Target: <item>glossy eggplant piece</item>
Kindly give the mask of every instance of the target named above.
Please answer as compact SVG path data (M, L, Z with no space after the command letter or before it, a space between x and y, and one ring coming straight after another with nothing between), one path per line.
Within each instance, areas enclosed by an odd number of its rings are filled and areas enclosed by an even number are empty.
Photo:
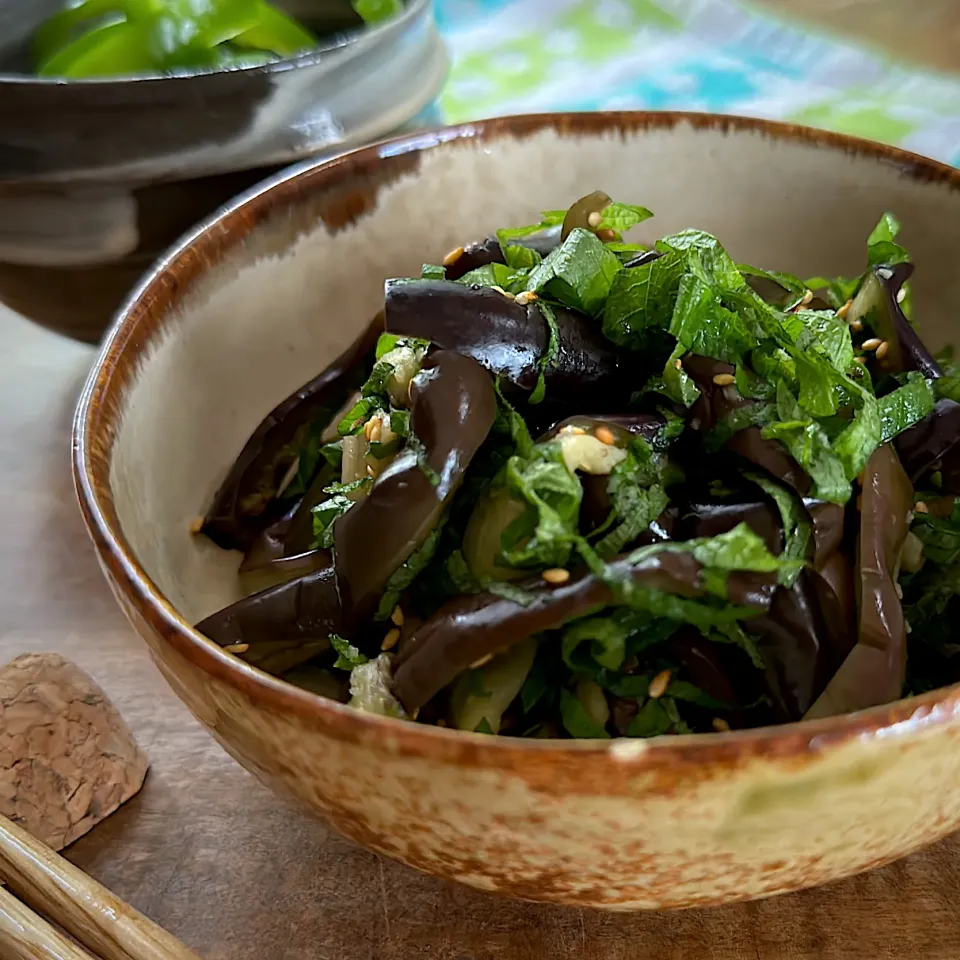
M898 435L893 442L904 469L912 483L916 483L924 474L933 469L935 464L947 458L953 459L960 455L960 404L944 397L936 403L933 411L917 424Z
M374 349L383 327L383 315L381 311L358 339L323 372L290 396L267 415L247 442L217 493L205 517L202 532L224 549L247 549L261 530L277 517L275 499L278 489L295 463L311 428L319 418L334 416L354 382L364 374L358 365Z
M763 438L760 427L751 426L734 434L727 442L726 448L768 473L774 478L784 483L802 495L808 494L811 486L811 481L809 476L778 440Z
M692 502L682 516L680 525L681 533L679 539L685 540L700 537L713 537L730 531L742 522L746 523L764 542L767 548L774 556L778 556L784 548L781 516L776 507L764 498L745 502Z
M456 261L446 268L446 277L450 280L457 280L469 272L491 263L506 264L500 242L496 236L492 236L464 247L464 251ZM510 245L522 246L534 250L543 258L560 244L560 226L522 237L511 239Z
M734 707L739 706L739 698L718 655L717 645L706 639L694 628L687 626L681 628L666 641L665 647L669 655L676 660L682 671L682 678L694 684L708 696Z
M536 303L520 305L492 288L467 286L451 281L412 280L386 282L386 326L387 332L430 340L438 346L472 358L496 376L500 376L521 391L531 392L538 384L540 360L550 341L546 319ZM544 371L547 397L575 398L584 404L603 399L627 400L630 391L627 367L596 326L585 317L566 308L554 308L559 334L559 351L554 363Z
M845 511L843 506L813 498L808 497L803 499L804 506L812 522L813 556L812 561L814 569L821 570L832 556L842 547L845 531Z
M889 344L882 369L894 373L917 371L927 378L940 378L942 372L903 312L897 297L914 270L914 264L903 263L893 267L878 266L868 271L854 299L846 318L849 323L860 321L868 332L864 334L865 339L872 334Z
M897 590L896 574L904 542L909 529L909 518L913 503L913 488L892 446L887 444L878 448L869 459L864 472L858 556L859 598L857 642L821 695L806 714L808 718L834 716L893 701L901 696L906 675L906 627L901 603Z
M760 652L766 667L768 689L780 721L799 721L826 687L836 660L834 651L845 643L842 624L830 624L823 613L814 572L804 569L791 588L779 587L770 608L765 614L744 622L744 629L757 639Z
M329 647L328 635L342 632L341 606L332 566L252 595L221 610L197 624L196 629L220 645L249 644L249 649L238 654L245 660L271 673L281 673L309 660Z
M561 585L551 585L539 578L525 583L532 602L524 606L489 593L459 597L445 605L415 633L398 658L394 674L394 693L409 712L423 705L475 661L509 648L531 635L557 628L576 616L608 605L615 599L608 585L584 572ZM619 573L648 588L688 597L702 596L701 566L690 553L663 552L634 565L622 558L612 564L614 575ZM727 579L731 602L766 609L773 590L773 580L764 574L734 573Z
M256 566L245 569L241 567L239 574L241 586L246 593L252 594L326 568L332 566L332 555L329 550L315 549L291 556L280 556Z
M371 618L388 579L426 539L461 482L471 460L488 435L496 416L496 399L491 375L473 359L444 349L428 356L413 383L410 426L423 448L423 457L438 481L435 485L418 461L416 450L404 449L371 486L368 495L334 522L334 552L338 583L349 634Z
M580 415L564 418L551 425L536 442L541 442L553 439L564 427L580 427L593 434L598 426L606 426L611 430L619 446L626 446L631 436L641 437L651 443L655 441L665 424L664 417L658 414L637 413L633 414L608 414Z

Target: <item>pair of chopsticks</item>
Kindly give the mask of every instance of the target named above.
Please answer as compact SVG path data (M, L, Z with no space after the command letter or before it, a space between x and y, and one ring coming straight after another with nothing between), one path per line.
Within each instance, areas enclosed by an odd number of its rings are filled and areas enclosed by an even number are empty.
M7 888L0 886L0 956L5 960L201 960L184 944L5 817L0 814L0 880ZM73 942L48 920L58 925L80 944ZM31 907L45 915L45 919L33 912Z

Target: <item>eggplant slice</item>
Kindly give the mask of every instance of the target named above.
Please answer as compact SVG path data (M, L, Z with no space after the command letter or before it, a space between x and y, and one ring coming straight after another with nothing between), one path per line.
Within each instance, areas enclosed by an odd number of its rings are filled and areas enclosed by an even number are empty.
M219 489L204 519L202 531L221 548L245 550L252 544L262 529L278 518L283 505L275 499L280 486L297 460L312 427L325 416L328 421L341 406L351 387L363 373L362 361L375 347L383 328L382 310L356 341L325 370L286 399L268 414L250 437Z
M446 604L412 636L398 657L394 675L394 693L409 713L423 705L474 662L509 648L529 636L558 627L584 613L616 602L610 587L589 573L582 573L559 585L552 585L539 578L525 583L531 601L525 605L488 593L459 597ZM701 566L691 553L667 550L634 564L624 557L610 565L614 571L643 586L686 597L702 597ZM771 579L763 575L736 572L727 579L731 601L764 610L769 603L774 585Z
M452 351L439 351L430 355L413 381L410 426L422 451L407 447L374 482L367 496L334 522L334 550L337 579L348 629L352 632L371 618L389 577L420 547L439 521L445 507L463 479L470 462L487 437L496 417L496 399L491 375L475 361Z
M396 334L430 340L439 347L470 357L523 393L531 393L538 384L542 356L549 346L549 327L541 308L534 302L523 306L493 288L469 286L452 281L404 280L386 283L386 331ZM547 397L564 399L576 396L577 403L627 401L630 391L628 370L599 329L584 316L566 308L555 307L554 311L559 335L558 354L544 372Z

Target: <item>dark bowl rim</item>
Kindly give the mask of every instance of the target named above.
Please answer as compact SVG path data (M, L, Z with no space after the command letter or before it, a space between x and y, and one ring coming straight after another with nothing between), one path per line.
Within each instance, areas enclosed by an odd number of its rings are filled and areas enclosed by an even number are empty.
M73 424L72 465L76 492L84 519L106 574L114 578L118 594L157 635L200 670L276 713L294 713L298 719L346 742L383 742L402 755L473 763L484 767L516 767L535 754L556 757L610 754L610 761L640 761L647 765L705 764L730 767L748 756L796 760L832 745L866 737L890 738L948 725L960 716L960 684L844 716L722 733L668 736L647 740L533 740L476 734L378 716L318 696L262 672L220 649L180 616L141 567L121 529L109 489L110 456L124 389L134 374L137 358L161 328L168 310L193 280L181 284L172 268L186 264L199 278L242 242L265 216L295 201L304 188L311 193L357 164L372 165L387 157L438 149L451 142L528 136L552 126L561 137L668 130L685 123L699 129L754 133L774 140L805 143L897 167L904 176L960 191L960 170L896 147L829 131L762 119L704 113L620 111L603 113L551 113L508 116L424 130L378 142L330 159L303 161L278 173L243 193L184 235L137 285L115 317L80 396Z
M271 75L318 65L324 57L348 48L353 52L362 46L373 45L387 31L399 30L422 15L424 11L432 8L432 0L406 0L406 6L402 13L385 21L342 35L329 42L323 42L299 54L252 66L177 72L170 74L140 74L118 77L95 77L68 79L57 77L40 77L30 74L0 72L0 90L5 86L24 88L101 88L105 86L130 87L128 86L177 82L181 83L202 78L224 75L249 76L259 74Z

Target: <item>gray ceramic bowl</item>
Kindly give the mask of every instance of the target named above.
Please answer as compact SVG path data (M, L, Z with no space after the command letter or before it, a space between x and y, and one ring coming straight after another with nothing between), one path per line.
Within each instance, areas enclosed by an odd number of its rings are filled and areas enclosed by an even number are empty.
M63 0L0 0L0 299L46 325L89 338L97 337L125 292L152 260L192 223L281 165L318 152L338 152L395 131L433 100L446 77L447 61L428 0L409 0L401 16L376 27L350 32L299 57L247 69L169 76L96 79L66 82L30 76L29 40L35 29ZM278 0L278 5L309 23L318 4L349 9L346 0Z

